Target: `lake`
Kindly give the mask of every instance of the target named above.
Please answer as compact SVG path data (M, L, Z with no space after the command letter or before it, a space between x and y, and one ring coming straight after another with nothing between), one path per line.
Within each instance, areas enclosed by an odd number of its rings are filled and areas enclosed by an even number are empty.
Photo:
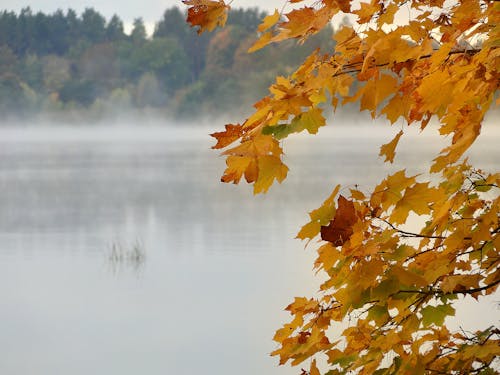
M268 355L275 347L271 336L289 317L283 310L295 296L312 295L319 285L313 274L314 246L307 247L293 237L307 220L307 212L320 205L337 183L368 190L389 171L408 166L409 173L423 172L441 143L431 128L418 137L414 131L402 138L396 165L386 167L378 156L378 146L391 140L400 128L376 125L364 126L344 122L321 130L317 136L300 135L283 144L290 176L282 185L273 186L268 194L254 197L250 186L219 183L225 160L209 147L214 143L207 134L223 127L155 126L40 126L0 128L0 374L24 374L215 374L299 374L300 368L277 367L278 360ZM500 129L489 123L470 155L479 166L493 171L499 168ZM483 303L481 323L469 318L471 304L465 301L458 317L473 326L496 322L498 311L493 301ZM141 257L128 257L137 249Z

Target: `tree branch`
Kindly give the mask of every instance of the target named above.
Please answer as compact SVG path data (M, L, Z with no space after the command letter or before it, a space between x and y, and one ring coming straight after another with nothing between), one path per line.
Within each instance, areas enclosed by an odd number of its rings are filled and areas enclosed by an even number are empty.
M400 290L394 294L403 293L410 293L426 295L433 295L438 296L447 295L470 294L472 294L486 290L494 287L500 283L500 279L496 279L493 283L481 287L470 289L453 291L451 292L446 292L446 293L441 290L431 290L427 291L423 290Z
M399 229L394 225L388 221L379 217L375 217L378 219L382 221L388 225L393 229L399 233L400 233L402 237L422 238L439 239L445 239L448 237L442 236L434 236L421 234L407 231Z
M342 69L346 68L349 70L343 70L340 72L333 74L332 77L340 76L345 74L356 73L360 72L361 68L365 61L360 61L362 62L358 62L344 65ZM449 56L457 54L466 54L473 55L481 51L480 49L463 49L449 52L448 55ZM393 62L382 63L373 65L369 67L381 67L388 66L397 62ZM433 56L433 54L426 54L428 55L423 55L418 58L418 60L422 60L427 59ZM416 59L409 59L400 61L396 63L403 63L411 61ZM348 69L352 67L354 69ZM498 47L493 47L496 48ZM438 50L433 50L436 51Z

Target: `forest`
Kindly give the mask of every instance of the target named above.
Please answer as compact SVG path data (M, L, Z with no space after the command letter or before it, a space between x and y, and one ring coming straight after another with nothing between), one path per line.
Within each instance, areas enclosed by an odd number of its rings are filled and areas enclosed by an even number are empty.
M35 118L43 115L51 118L96 120L129 111L152 113L168 118L196 118L246 112L257 99L263 95L275 76L292 72L306 56L316 49L331 50L334 44L332 37L333 30L330 26L301 44L291 40L248 55L247 50L258 38L256 29L265 14L256 8L231 10L227 27L216 32L199 34L185 22L186 14L177 7L167 9L156 24L153 35L147 35L143 19L135 18L131 32L125 34L123 21L116 15L108 20L91 7L79 15L73 9L59 10L51 14L35 13L27 6L19 14L5 10L0 12L0 112L3 118Z

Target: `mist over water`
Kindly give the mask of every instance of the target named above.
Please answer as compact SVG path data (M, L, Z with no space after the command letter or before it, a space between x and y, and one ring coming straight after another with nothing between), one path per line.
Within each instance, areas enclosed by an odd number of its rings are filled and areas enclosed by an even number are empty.
M401 139L395 166L386 166L378 156L378 146L391 140L401 126L361 125L354 120L340 117L316 136L300 135L284 142L285 162L290 168L288 179L265 195L253 196L250 185L224 185L218 181L226 163L217 154L207 133L220 130L222 122L207 124L156 124L152 121L96 126L56 126L36 123L29 126L4 126L0 128L0 296L0 374L141 374L297 374L301 370L277 366L277 359L268 355L275 347L271 336L289 317L283 310L295 296L314 294L320 279L313 275L314 243L304 251L304 244L292 238L307 219L307 212L321 204L337 183L369 191L387 173L408 166L408 173L423 173L443 143L431 127L420 134L412 129ZM470 154L472 162L488 171L498 169L500 130L490 120ZM483 328L495 322L498 312L494 297L482 303L480 320L467 299L456 315L466 328ZM137 263L131 255L135 249L145 256ZM112 250L121 251L123 258L113 261Z

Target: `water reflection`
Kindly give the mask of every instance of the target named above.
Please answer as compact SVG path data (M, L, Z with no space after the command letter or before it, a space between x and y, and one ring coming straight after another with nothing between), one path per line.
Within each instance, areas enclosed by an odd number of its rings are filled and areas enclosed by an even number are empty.
M139 276L143 271L146 260L146 250L139 240L130 245L124 245L117 241L113 242L109 247L107 254L108 267L115 275L123 271L130 270Z

